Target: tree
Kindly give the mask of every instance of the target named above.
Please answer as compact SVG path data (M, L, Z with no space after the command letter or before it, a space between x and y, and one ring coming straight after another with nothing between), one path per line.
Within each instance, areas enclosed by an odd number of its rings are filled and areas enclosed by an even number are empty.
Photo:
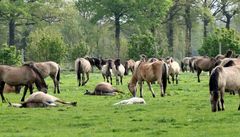
M7 65L20 65L21 63L21 54L19 50L17 50L15 46L7 46L5 43L5 46L4 44L0 50L0 64Z
M223 52L227 52L228 50L232 50L236 52L234 53L239 53L240 51L240 34L235 31L230 29L223 28L221 29L216 29L214 33L211 35L205 38L203 45L199 50L200 55L206 55L214 57L215 56L219 54L218 52L219 47L219 43L221 43L221 51Z

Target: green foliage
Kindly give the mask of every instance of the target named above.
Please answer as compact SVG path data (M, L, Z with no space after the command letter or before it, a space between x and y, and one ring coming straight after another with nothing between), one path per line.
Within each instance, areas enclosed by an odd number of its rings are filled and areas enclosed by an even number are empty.
M221 29L216 29L213 34L209 36L204 40L203 45L199 50L198 49L200 55L202 55L215 56L219 54L219 45L221 42L222 52L222 53L226 53L228 49L235 51L235 53L240 53L240 34L235 31L230 29L230 30L223 28Z
M62 62L65 59L66 55L66 46L64 42L60 33L53 30L49 30L46 28L42 30L38 30L32 34L30 40L30 44L27 48L27 59L35 61L47 61L49 60L54 61L58 63Z
M18 50L17 50L15 46L10 46L10 47L7 45L3 45L0 49L0 64L9 65L17 65L21 64L21 52Z
M154 46L155 40L151 33L147 33L145 34L135 34L131 36L129 43L128 55L130 59L131 58L137 60L139 59L139 55L141 54L145 54L148 57L153 57L153 56L155 52Z
M80 57L84 57L88 52L88 47L87 49L86 43L82 42L78 42L80 43L78 45L74 45L69 48L68 54L68 58L70 62L73 62L76 58Z

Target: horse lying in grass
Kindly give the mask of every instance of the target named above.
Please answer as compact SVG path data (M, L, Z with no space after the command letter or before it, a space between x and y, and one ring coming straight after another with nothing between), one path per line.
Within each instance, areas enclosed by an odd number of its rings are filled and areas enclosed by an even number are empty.
M24 101L25 96L28 89L29 88L31 94L33 91L33 84L34 82L38 90L46 93L48 88L41 74L38 70L33 63L24 64L24 65L20 67L13 67L5 65L0 65L0 92L2 99L3 102L5 102L5 99L3 95L3 91L5 84L7 84L11 86L25 86L24 91L23 97L22 97L21 101Z
M142 92L142 85L143 81L146 81L151 92L153 97L155 97L155 94L151 86L151 82L157 81L159 83L160 87L161 94L162 98L165 94L167 85L167 64L162 61L156 61L151 63L143 61L141 61L133 74L129 84L128 83L128 87L133 96L136 97L137 83L139 83L140 89L140 97L143 97Z
M24 102L19 104L17 103L10 103L9 101L9 106L17 107L21 108L25 108L42 107L54 107L58 105L55 103L60 103L68 105L76 106L77 102L66 102L54 96L41 92L36 92L32 94L31 94L28 99Z
M95 91L91 92L87 90L86 91L85 95L96 95L111 96L116 95L118 93L122 93L122 94L124 93L120 91L113 87L112 86L111 84L104 82L102 82L98 84L97 85L94 90Z
M225 109L224 106L224 95L225 89L239 92L240 86L240 66L238 65L235 66L227 67L218 66L213 69L211 74L209 82L210 98L212 112L220 111ZM238 109L239 111L240 109L240 103Z
M145 100L143 98L133 97L132 98L125 100L123 100L119 102L114 104L115 105L126 105L139 104L146 104Z

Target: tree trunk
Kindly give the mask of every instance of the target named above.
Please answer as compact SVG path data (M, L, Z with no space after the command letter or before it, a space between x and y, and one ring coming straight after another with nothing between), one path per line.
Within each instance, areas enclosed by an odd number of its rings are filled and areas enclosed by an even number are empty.
M115 41L117 53L117 58L120 58L120 17L115 15Z
M185 22L186 26L185 39L186 48L186 52L185 56L190 56L192 55L191 48L191 33L192 25L190 11L191 13L191 6L189 2L187 1L186 0L185 15Z
M204 14L203 21L203 26L204 24L203 29L204 29L203 32L204 30L203 35L205 39L207 36L207 27L209 22L208 18L206 14ZM204 0L204 1L203 5L206 10L207 7L207 0Z
M14 19L10 19L9 24L9 46L15 45L15 29L16 25L15 24L15 20Z
M231 16L227 16L226 14L226 27L229 31L230 28L231 18Z
M167 32L168 44L168 46L169 44L168 49L171 57L173 54L173 50L174 44L173 40L174 42L174 36L173 32L174 34L173 18L170 18L167 24L167 30L168 28Z
M152 25L150 29L150 30L152 34L154 39L154 43L155 55L153 56L158 57L158 49L157 45L155 41L156 37L155 39L156 35L156 29L154 25Z

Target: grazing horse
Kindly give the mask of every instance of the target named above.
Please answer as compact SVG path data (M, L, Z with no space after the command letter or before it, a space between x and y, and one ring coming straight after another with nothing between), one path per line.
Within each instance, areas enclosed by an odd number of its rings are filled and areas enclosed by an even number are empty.
M24 101L25 96L28 89L29 88L31 94L33 91L32 85L34 82L36 86L39 91L47 92L47 86L41 74L38 70L34 65L33 63L24 64L24 65L20 67L13 67L5 65L0 65L0 92L2 100L2 102L5 102L5 99L3 95L3 91L5 84L5 83L11 86L25 86L24 93L22 98L21 101Z
M142 92L142 81L146 81L151 92L153 97L155 97L155 94L151 86L151 82L155 81L159 81L158 82L160 86L161 96L164 96L165 94L166 89L167 85L167 64L162 61L156 61L151 63L143 61L142 60L136 69L136 70L132 76L132 77L129 84L128 83L128 87L133 96L136 97L137 83L139 83L140 89L140 97L143 97Z
M182 72L188 71L189 62L191 58L192 57L184 57L181 62L181 68Z
M125 69L123 65L121 64L120 59L116 59L114 62L113 64L112 62L113 67L112 65L112 71L116 78L116 85L119 85L119 76L120 78L120 82L122 86L122 79L124 75Z
M198 71L197 72L198 82L200 82L200 75L202 71L209 71L210 74L211 72L211 70L215 67L215 63L218 61L214 58L206 57L201 57L203 58L199 58L194 61L194 70Z
M235 66L227 67L218 66L213 69L210 77L209 84L210 96L210 100L211 104L212 112L216 112L218 109L218 111L226 109L224 107L224 93L225 89L226 89L239 92L240 86L240 66L238 65ZM240 109L240 103L238 109L239 111Z
M172 78L172 82L174 85L174 77L176 77L176 84L178 84L178 76L180 72L180 67L178 63L179 62L174 61L172 58L168 58L170 59L166 60L166 62L168 65L168 75L169 73L168 78L168 83L170 84L171 83L169 79L169 74Z
M56 103L68 104L69 105L76 106L77 102L66 102L54 96L41 92L36 92L32 94L31 94L28 99L24 102L20 104L14 103L12 103L8 102L10 106L22 108L26 108L41 107L49 107L47 106L54 107L58 105Z
M129 68L133 74L135 61L133 59L129 59L131 60L126 61L124 66L125 68L125 70L124 75L128 75L128 74Z
M110 77L110 82L112 85L112 74L113 76L112 67L113 66L112 63L113 63L111 59L109 59L106 63L106 64L102 66L102 70L101 71L104 81L104 83L106 78L108 83L109 83L109 79Z
M75 61L75 70L77 74L78 86L82 86L81 85L83 86L88 82L89 78L89 74L91 70L91 65L89 61L87 59L83 58L77 58ZM87 77L86 82L85 79L85 73Z
M97 85L94 90L95 91L91 92L87 90L86 91L85 95L104 95L109 96L116 95L116 93L124 93L120 91L113 87L112 86L111 84L104 82L102 82L98 84Z
M56 93L56 89L57 89L57 93L60 93L59 85L60 83L60 68L59 64L55 63L57 62L50 61L46 61L48 62L37 62L33 64L37 67L43 78L45 78L49 76L50 76L53 81L54 85L54 93Z

